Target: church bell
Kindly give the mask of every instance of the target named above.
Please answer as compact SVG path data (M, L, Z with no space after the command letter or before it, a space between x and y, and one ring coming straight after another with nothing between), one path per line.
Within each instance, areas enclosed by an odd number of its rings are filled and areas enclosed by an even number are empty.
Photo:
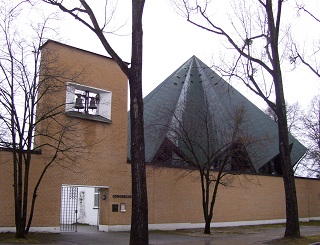
M94 97L92 97L91 96L90 101L88 108L91 109L97 109L96 101Z
M77 96L74 108L79 110L80 109L84 109L84 106L82 101L81 94L77 94Z

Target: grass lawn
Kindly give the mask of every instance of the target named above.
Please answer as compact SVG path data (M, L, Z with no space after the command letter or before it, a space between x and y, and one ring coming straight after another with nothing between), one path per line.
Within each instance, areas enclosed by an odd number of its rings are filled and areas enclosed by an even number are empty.
M265 230L274 229L278 228L285 227L285 224L270 224L266 225L246 226L233 227L213 228L211 230L211 234L203 234L203 229L186 229L174 231L181 234L194 236L205 237L218 237L232 235L243 235L248 234L254 232L262 232ZM319 242L320 245L320 234L317 236L307 236L296 238L281 238L269 241L265 244L282 245L309 245L314 243ZM300 227L305 226L320 226L320 221L312 221L308 222L300 222Z
M281 245L309 245L315 243L320 244L320 235L318 236L312 236L296 238L283 238L272 240L266 244Z

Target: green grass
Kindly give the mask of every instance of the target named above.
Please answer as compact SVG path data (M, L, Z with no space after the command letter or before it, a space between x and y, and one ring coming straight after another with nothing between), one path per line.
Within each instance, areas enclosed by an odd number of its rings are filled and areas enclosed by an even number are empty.
M28 237L24 239L20 239L14 237L16 236L12 233L0 233L0 243L5 243L28 244L40 244L40 241L37 239L32 238Z
M270 229L285 228L285 223L279 224L273 224L259 225L245 226L227 227L223 227L211 228L211 234L203 234L203 229L184 229L171 232L175 233L192 236L205 237L217 237L231 235L244 235L249 233L260 232L264 230ZM279 245L286 244L299 244L297 245L311 244L320 241L320 236L316 236L312 237L311 237L290 238L282 238L270 241L270 244L275 244ZM300 226L320 226L320 221L311 221L309 222L300 222Z
M300 225L303 226L320 226L320 220L312 220L308 222L300 222Z
M308 245L314 243L320 242L320 235L318 236L305 236L297 238L281 238L273 240L272 240L267 244L282 245ZM318 220L312 220L314 221L306 222L300 222L300 226L320 226L320 221ZM285 224L282 225L285 226Z
M267 244L280 245L307 245L318 242L320 241L320 236L306 236L308 237L290 238L282 238L269 241Z
M0 233L0 245L1 243L20 244L41 244L46 243L50 244L51 243L55 243L55 241L59 239L59 234L55 233L29 233L25 239L21 239L15 238L15 234L13 233Z

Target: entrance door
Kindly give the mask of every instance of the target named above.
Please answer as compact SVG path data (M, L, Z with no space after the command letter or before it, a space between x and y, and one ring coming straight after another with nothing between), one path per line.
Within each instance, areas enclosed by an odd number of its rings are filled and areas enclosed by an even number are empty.
M78 199L78 187L72 186L62 186L61 191L61 204L60 225L60 230L63 231L77 231L77 215L78 209L77 211Z

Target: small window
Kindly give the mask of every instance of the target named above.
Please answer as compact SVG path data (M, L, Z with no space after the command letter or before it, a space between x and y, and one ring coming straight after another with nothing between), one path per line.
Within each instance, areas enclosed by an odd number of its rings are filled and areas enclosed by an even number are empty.
M92 208L99 208L99 204L100 190L99 188L95 187L94 190L94 207Z
M112 212L118 212L118 204L112 204Z
M126 204L125 203L121 203L120 206L120 212L126 212Z
M111 101L112 93L109 91L91 87L69 82L67 83L66 98L66 114L70 116L86 119L111 123Z

